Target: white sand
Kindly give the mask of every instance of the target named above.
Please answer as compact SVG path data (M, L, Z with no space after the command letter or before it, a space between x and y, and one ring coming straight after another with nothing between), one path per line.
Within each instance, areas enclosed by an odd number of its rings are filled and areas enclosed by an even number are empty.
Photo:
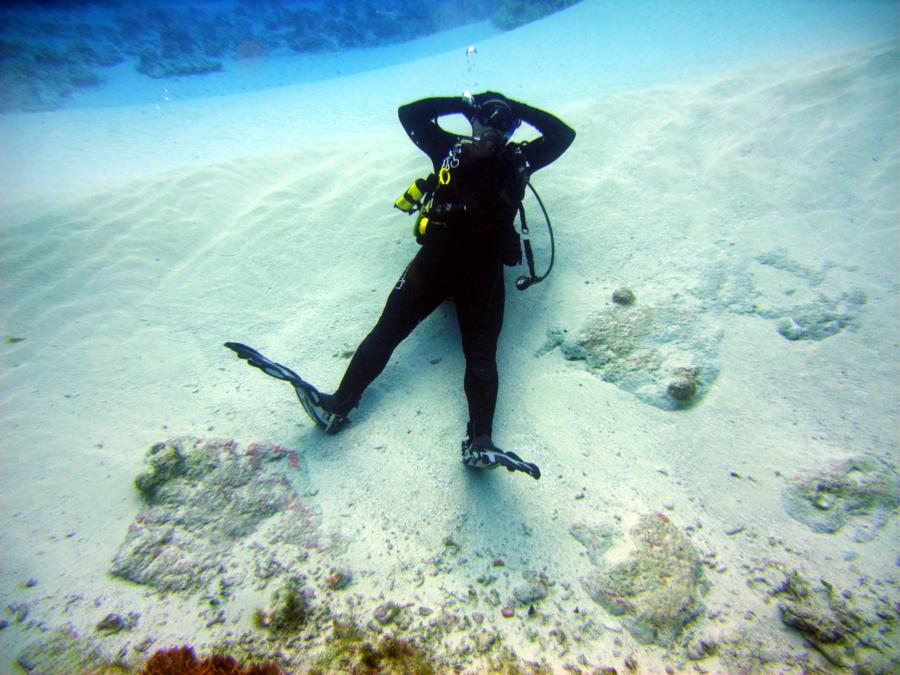
M406 218L389 207L410 179L428 168L395 121L396 103L439 90L432 82L407 80L405 67L233 98L181 102L167 111L145 106L4 118L4 162L23 161L17 173L4 166L0 334L27 338L1 346L0 411L2 605L27 602L30 620L52 629L69 623L85 634L108 612L141 611L139 629L103 643L110 651L153 634L161 645L214 642L222 634L197 618L197 600L159 599L107 576L110 561L140 505L132 482L151 443L179 434L269 441L297 449L305 459L326 527L351 538L341 563L358 573L361 617L382 597L439 608L466 589L494 556L507 561L497 587L504 596L532 569L572 588L545 609L570 636L584 619L571 614L577 605L602 629L564 654L555 643L528 639L525 619L486 618L521 656L560 667L583 654L592 666L617 666L630 654L650 673L662 668L663 651L641 646L585 594L578 581L588 570L582 547L567 532L573 523L606 523L662 509L722 566L706 571L712 586L698 629L716 636L744 627L767 640L777 658L809 650L782 627L775 608L747 586L743 566L765 558L851 588L865 576L897 602L897 518L867 544L854 543L850 530L817 535L785 514L779 498L786 477L844 455L868 453L898 465L898 123L897 44L851 50L825 51L636 91L556 96L546 82L532 101L556 111L580 133L569 154L534 179L556 223L559 260L550 282L520 295L510 286L500 362L502 386L494 440L541 464L542 481L502 472L473 477L457 460L466 414L461 385L463 363L451 308L442 308L401 346L342 434L325 438L303 417L288 388L248 368L220 346L225 339L251 343L326 390L337 383L347 362L339 354L354 348L378 316L386 293L416 248ZM633 287L641 304L662 305L704 283L718 268L748 273L763 304L777 302L788 288L834 295L859 289L868 297L856 326L822 341L789 342L761 317L722 313L721 374L706 399L690 411L667 412L649 406L553 352L534 357L551 327L575 329L621 285ZM779 247L806 269L829 268L820 288L754 260ZM468 560L418 586L416 569L439 553L449 535ZM38 630L15 623L0 633L3 671ZM15 145L16 134L46 124L45 147ZM376 93L361 107L348 103L361 86ZM497 86L530 100L528 84ZM106 182L115 188L77 199L71 197ZM249 611L230 630L250 629ZM248 608L265 602L250 593Z

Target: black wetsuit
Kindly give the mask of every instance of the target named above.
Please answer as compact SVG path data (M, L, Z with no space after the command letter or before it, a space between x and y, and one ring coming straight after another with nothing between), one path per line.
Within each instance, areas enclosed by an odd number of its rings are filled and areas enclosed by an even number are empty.
M510 100L513 114L538 130L542 136L529 143L506 145L501 152L476 157L471 145L462 145L457 154L458 164L451 169L449 183L437 190L426 235L419 240L423 245L393 288L378 322L356 351L337 391L327 399L330 409L345 416L358 402L367 386L382 372L396 346L447 298L454 299L466 363L464 385L470 414L469 435L490 437L498 390L496 350L503 319L505 294L503 274L504 257L510 265L511 247L519 248L513 222L524 193L523 167L530 174L556 160L572 142L576 133L552 114ZM457 113L471 115L473 109L460 98L428 98L400 107L399 118L411 140L432 160L436 174L461 138L438 126L437 117ZM444 207L444 216L436 215Z

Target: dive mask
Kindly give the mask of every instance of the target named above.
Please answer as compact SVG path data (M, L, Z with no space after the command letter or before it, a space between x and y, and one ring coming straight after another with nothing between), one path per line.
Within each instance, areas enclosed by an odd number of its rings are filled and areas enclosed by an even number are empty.
M515 116L507 103L500 99L491 99L483 103L478 109L473 125L475 121L482 127L490 127L496 130L507 140L512 136L520 124L520 120Z

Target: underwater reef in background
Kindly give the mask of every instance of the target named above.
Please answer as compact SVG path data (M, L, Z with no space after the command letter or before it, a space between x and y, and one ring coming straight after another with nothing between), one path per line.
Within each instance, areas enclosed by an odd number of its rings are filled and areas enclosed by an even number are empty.
M490 20L500 30L509 30L577 3L579 0L544 0L538 3L521 0L446 0L430 10L408 0L383 5L369 0L348 0L337 4L305 0L257 2L239 0L235 2L195 3L180 5L148 5L120 2L64 2L38 6L33 3L4 3L0 16L0 112L52 110L63 106L67 97L79 89L101 85L104 68L131 61L138 72L153 79L204 74L224 70L226 59L258 58L269 55L365 48L403 42L478 21Z

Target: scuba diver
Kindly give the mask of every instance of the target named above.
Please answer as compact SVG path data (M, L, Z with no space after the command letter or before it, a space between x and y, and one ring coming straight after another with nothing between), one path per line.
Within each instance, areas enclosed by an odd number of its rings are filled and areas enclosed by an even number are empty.
M418 212L414 233L421 247L393 287L379 320L355 352L337 390L332 395L320 392L290 369L272 361L246 345L230 342L225 345L246 361L271 376L292 383L307 415L328 434L340 432L368 386L383 370L395 348L446 299L454 300L465 359L464 387L469 415L466 437L462 444L462 461L467 466L484 469L505 468L540 478L540 469L513 452L501 450L492 442L493 422L499 386L496 353L503 320L505 293L503 267L521 263L520 237L514 225L531 174L558 159L575 139L575 132L554 115L491 91L472 96L427 98L399 107L399 119L409 137L432 161L435 172L426 179L418 179L395 205L409 213ZM471 123L472 138L450 133L438 125L438 117L462 113ZM539 131L540 136L529 142L514 143L510 140L522 121ZM534 275L530 248L525 244L532 279L521 276L517 285L521 288L541 279Z

